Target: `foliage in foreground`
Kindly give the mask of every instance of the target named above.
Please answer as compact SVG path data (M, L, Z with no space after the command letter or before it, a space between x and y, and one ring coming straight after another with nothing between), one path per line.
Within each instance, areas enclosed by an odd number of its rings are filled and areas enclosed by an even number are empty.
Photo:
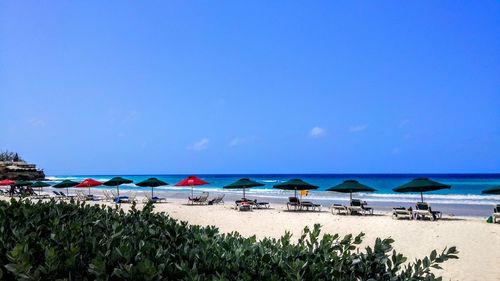
M14 200L10 202L0 201L0 280L7 280L180 280L442 280L430 271L446 260L456 258L456 249L452 247L438 254L434 250L429 257L404 265L406 259L391 248L392 239L377 239L373 247L359 248L363 235L342 237L326 234L321 237L319 224L312 229L306 228L297 243L292 242L291 235L287 233L279 239L265 239L257 242L255 237L245 238L236 233L222 234L214 227L189 226L184 222L178 222L164 214L152 212L153 207L149 204L141 211L134 209L128 213L108 207L86 205L82 203L35 203Z

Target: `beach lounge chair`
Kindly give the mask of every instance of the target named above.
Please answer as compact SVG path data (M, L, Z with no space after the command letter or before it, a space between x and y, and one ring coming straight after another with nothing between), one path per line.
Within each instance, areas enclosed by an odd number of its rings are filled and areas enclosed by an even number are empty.
M289 211L292 207L293 209L294 210L299 210L301 209L300 200L296 197L289 197L289 201L287 203L287 208Z
M258 209L269 209L270 207L270 203L268 202L258 202L256 199L254 202L254 206Z
M347 207L343 205L339 204L334 204L330 207L332 214L335 214L335 212L340 215L340 214L344 214L347 215L349 211Z
M225 196L225 194L221 194L212 199L208 201L208 204L211 205L220 204L224 204L224 200L223 199Z
M51 197L47 194L43 193L38 194L40 193L33 192L33 193L32 197L36 199L47 199Z
M411 209L411 207L407 209L403 207L394 207L392 211L392 218L395 219L413 219L412 207Z
M149 193L145 193L145 198L143 202L145 203L149 202L156 203L166 202L166 198L154 196L150 196L152 195Z
M105 198L104 200L107 201L113 201L114 197L113 196L109 191L105 190L103 190L103 194Z
M414 219L421 219L428 218L433 221L441 218L442 216L441 212L437 211L432 211L432 210L429 204L425 202L417 202L416 205L416 209L412 211Z
M131 203L135 201L136 197L136 192L131 192L130 195L125 195L117 197L114 200L115 203Z
M493 223L496 223L498 219L498 222L500 222L500 204L497 204L495 208L494 209L492 217L493 219Z
M117 204L124 203L128 203L130 202L129 197L130 196L124 195L122 196L118 196L113 199L113 202Z
M252 205L251 201L242 201L238 204L237 205L237 210L240 211L252 211L253 209L253 203Z
M76 191L76 194L77 200L81 201L85 201L90 200L87 196L83 194L84 193L80 191Z
M68 195L61 191L58 193L64 198L62 199L69 200L73 199L77 196L73 195L69 195L68 193Z
M238 209L239 204L242 202L246 202L253 206L252 207L252 208L261 209L266 209L270 208L270 203L268 202L260 202L256 200L258 199L252 200L246 198L242 198L242 200L237 200L235 201L236 207L234 208Z
M349 214L359 214L357 213L364 215L369 214L373 214L373 210L371 207L367 207L358 199L352 199L350 203L350 206L347 207L349 211Z
M287 209L290 210L293 208L293 210L298 211L296 210L302 211L300 210L313 211L321 211L321 205L308 201L301 201L296 197L289 197L289 201L287 203Z
M136 199L137 193L135 192L131 192L129 196L129 202L131 203L136 201ZM166 200L165 198L162 199Z
M58 199L64 199L64 197L60 194L58 193L60 192L54 191L52 192L55 194L55 198Z
M208 192L204 192L198 197L193 197L195 198L188 197L188 203L193 204L206 204L208 199L209 194Z
M321 211L322 206L319 204L314 203L309 201L301 201L299 200L301 206L301 210L312 211Z

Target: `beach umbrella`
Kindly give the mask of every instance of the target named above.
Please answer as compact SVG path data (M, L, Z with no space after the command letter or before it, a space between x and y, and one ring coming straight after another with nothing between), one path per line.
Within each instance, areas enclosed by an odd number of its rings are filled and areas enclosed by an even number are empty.
M12 186L17 187L27 187L32 185L33 183L29 181L17 180L19 181L17 181L12 185L11 186L12 189Z
M33 183L29 181L25 181L19 180L20 181L16 181L13 185L17 187L24 186L31 186Z
M136 184L137 186L144 187L151 187L151 197L153 197L153 188L155 187L168 185L169 184L156 178L150 178L148 179L143 181Z
M355 192L373 192L377 190L375 189L360 183L358 181L354 180L346 180L342 183L327 189L327 191L330 191L344 193L349 193L350 195L350 200L352 200L352 193Z
M256 187L260 186L264 186L264 184L254 181L251 180L247 178L241 178L235 182L225 186L222 188L229 189L239 189L239 188L243 189L243 198L247 198L245 196L245 190L248 188Z
M122 184L128 184L134 182L131 180L120 177L115 177L106 182L102 183L107 186L116 186L117 188L117 194L119 197L119 186Z
M188 177L179 182L180 183L175 184L175 186L191 186L191 197L193 197L193 187L196 186L208 184L209 183L205 181L196 177L197 176L188 176Z
M486 189L481 192L483 194L489 194L500 195L500 186L494 186L496 187L491 187Z
M427 178L416 178L411 181L407 183L393 189L394 192L420 192L421 196L421 200L423 203L423 192L433 191L452 188L451 187L451 186L434 181Z
M316 189L319 187L314 185L313 185L303 181L304 180L298 179L291 179L291 180L281 183L274 185L273 188L275 188L285 190L294 190L295 192L295 197L297 197L297 190L309 190Z
M102 185L102 182L89 178L88 178L84 180L74 187L83 188L88 188L89 190L89 195L91 194L90 189L92 187L94 187Z
M53 185L54 188L66 188L67 192L68 195L69 193L69 187L73 187L79 184L80 183L70 180L63 180L63 181L57 184Z
M10 179L7 179L0 181L0 186L9 186L14 184L15 182L15 181Z
M35 182L30 186L34 188L39 188L40 193L43 189L43 187L47 187L51 185L45 182L39 181Z

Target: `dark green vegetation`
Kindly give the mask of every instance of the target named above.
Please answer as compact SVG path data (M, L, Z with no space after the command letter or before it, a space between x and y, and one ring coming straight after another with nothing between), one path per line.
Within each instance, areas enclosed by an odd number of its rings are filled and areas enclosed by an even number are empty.
M110 207L85 205L81 203L34 203L14 200L0 203L0 280L234 280L441 280L430 272L430 268L439 268L439 264L449 259L456 258L457 251L453 246L440 254L433 251L429 257L404 265L406 259L391 248L392 239L377 239L374 246L363 249L359 248L363 235L340 237L328 234L320 235L320 227L306 228L297 243L293 243L290 234L285 234L281 239L265 239L257 242L255 238L243 238L238 233L220 234L215 227L190 226L170 218L166 215L152 212L152 205L146 205L142 212L134 208L128 213Z
M0 161L5 161L10 162L12 161L17 162L19 161L24 162L24 160L15 152L11 152L7 150L5 151L0 151Z

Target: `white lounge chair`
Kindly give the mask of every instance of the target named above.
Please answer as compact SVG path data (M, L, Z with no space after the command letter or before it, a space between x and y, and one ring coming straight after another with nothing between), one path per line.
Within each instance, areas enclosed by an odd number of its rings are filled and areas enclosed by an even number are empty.
M407 209L403 207L397 207L392 209L392 218L397 219L413 219L413 214L411 209Z
M344 214L347 215L348 213L349 212L347 207L343 205L337 204L332 204L330 208L332 214L335 214L335 212L340 215L340 214Z
M112 194L107 190L103 190L103 194L105 198L105 201L113 201L114 198Z
M224 200L223 199L225 196L225 194L221 194L212 199L208 201L208 204L211 205L220 204L224 204Z
M145 198L143 202L145 203L149 202L156 203L166 202L167 201L166 198L162 197L153 196L152 197L150 193L144 193Z
M129 202L131 203L136 201L136 199L137 193L135 192L131 192L129 196Z
M412 211L414 219L421 219L428 218L433 221L441 218L443 214L439 211L432 211L432 210L429 204L425 202L417 202L416 205L416 209Z
M47 199L51 197L48 194L44 193L39 193L33 192L32 198L33 197L35 199Z
M348 210L349 210L349 214L356 214L358 213L363 215L370 214L372 215L373 213L373 209L370 207L365 207L361 200L357 199L352 199L350 203L350 206L347 206Z
M84 193L80 191L76 191L76 194L77 200L82 201L87 201L88 199L86 195L84 195Z
M193 197L195 198L188 197L188 203L193 204L206 204L208 199L209 194L208 192L204 192L198 197Z
M497 204L495 208L494 207L494 211L492 217L493 219L493 223L496 223L498 219L498 222L500 222L500 204Z

